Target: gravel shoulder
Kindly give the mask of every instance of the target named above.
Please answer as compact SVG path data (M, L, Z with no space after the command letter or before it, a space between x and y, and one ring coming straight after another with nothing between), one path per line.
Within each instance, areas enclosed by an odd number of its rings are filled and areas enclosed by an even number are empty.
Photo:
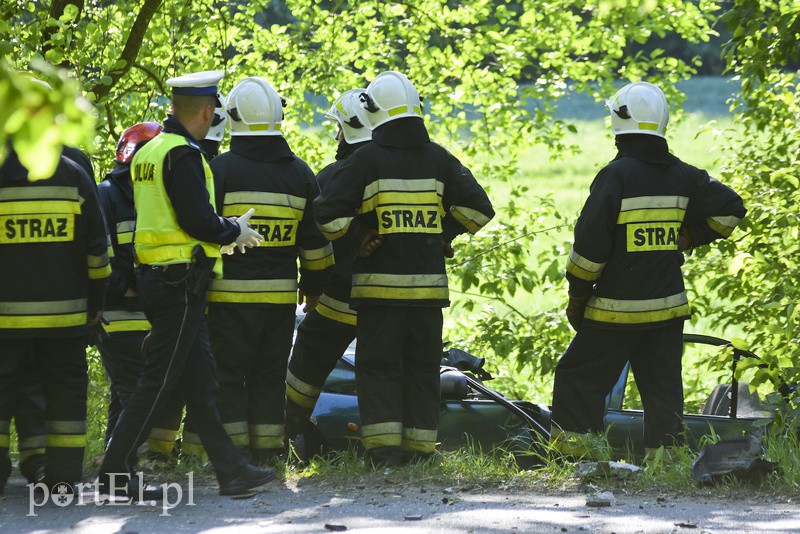
M218 496L216 486L206 479L194 482L189 503L187 482L183 480L183 502L167 507L157 504L98 504L96 495L88 491L68 506L58 506L52 502L33 508L29 501L29 491L22 478L11 478L0 501L0 532L135 533L234 532L293 533L342 531L363 532L511 533L516 532L613 532L618 533L681 532L780 533L800 531L800 507L796 498L753 495L740 488L734 491L718 488L692 495L676 496L641 493L628 496L621 488L606 490L614 494L611 505L587 506L601 489L575 486L559 490L522 489L503 485L455 487L442 483L393 483L378 475L372 479L353 482L312 479L271 482L252 495L239 499ZM170 501L177 502L177 490L173 486Z

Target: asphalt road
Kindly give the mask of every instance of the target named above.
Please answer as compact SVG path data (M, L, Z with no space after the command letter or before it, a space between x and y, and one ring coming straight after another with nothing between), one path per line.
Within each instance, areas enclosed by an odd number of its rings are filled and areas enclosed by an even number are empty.
M724 490L701 497L681 498L659 495L614 495L615 501L611 506L591 507L586 505L595 495L573 491L541 493L505 487L453 487L436 483L396 485L378 478L374 481L349 484L303 478L300 482L272 482L253 495L238 499L218 496L216 486L194 481L190 503L187 480L182 481L182 503L165 508L160 504L133 505L121 503L99 505L95 494L87 490L68 505L59 506L50 501L39 507L31 505L28 490L21 478L12 478L0 500L0 533L174 533L195 532L218 533L322 533L334 531L362 532L511 533L531 532L698 533L703 532L772 533L800 532L800 499L755 497L722 498ZM177 502L177 491L174 486L168 496L172 502Z

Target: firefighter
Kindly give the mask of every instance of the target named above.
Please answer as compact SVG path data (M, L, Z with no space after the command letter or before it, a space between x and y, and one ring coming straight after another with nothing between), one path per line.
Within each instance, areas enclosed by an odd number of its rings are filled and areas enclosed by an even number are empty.
M113 252L111 263L112 269L103 320L102 332L98 337L97 345L102 361L110 380L110 398L107 427L104 445L107 445L120 412L125 406L138 380L143 364L142 345L150 327L140 304L136 286L133 239L135 223L133 188L130 172L130 163L136 151L163 130L158 122L143 122L131 126L121 134L115 150L115 166L98 186L98 194L108 230ZM167 457L171 456L182 416L182 407L179 400L173 398L167 407L155 416L153 429L147 442L150 451Z
M684 251L730 235L746 212L740 197L733 190L708 176L707 172L683 162L669 152L665 134L669 113L667 101L660 88L644 81L626 85L607 102L618 155L598 173L574 229L574 242L567 261L566 276L570 286L567 318L577 333L556 367L552 411L552 440L560 451L576 457L585 453L592 434L603 431L604 400L629 360L645 411L644 444L648 452L681 443L683 400L681 368L683 322L691 315L681 271Z
M225 134L227 121L227 115L224 104L225 100L224 96L220 95L214 114L211 127L208 133L204 139L200 141L201 147L210 160L217 156L219 153L220 146Z
M306 314L298 328L286 376L286 437L293 438L301 433L315 406L325 380L344 351L355 340L357 313L349 305L353 262L357 254L359 244L353 240L353 231L332 243L335 261L333 273L315 309ZM365 89L352 89L342 94L333 104L325 117L336 121L337 129L336 139L338 143L335 162L325 167L317 176L319 187L324 190L333 175L357 149L371 142L371 131L366 125L365 111L358 99Z
M4 274L0 287L0 337L3 347L3 356L0 360L0 457L7 457L10 419L20 408L17 404L20 390L32 385L29 361L34 362L45 398L46 454L44 482L51 486L60 482L72 484L80 481L86 441L86 390L88 384L86 354L87 326L94 326L100 319L110 268L107 253L107 236L96 194L96 185L82 168L72 160L62 156L52 177L46 180L28 181L28 172L8 143L8 156L0 168L0 212L4 220L4 231L0 240L0 268Z
M19 463L19 470L29 483L43 482L46 462L46 439L45 400L44 391L38 374L34 355L31 354L27 361L18 396L18 403L13 418L18 439ZM85 153L75 147L63 146L62 155L80 166L94 183L94 170L90 160ZM0 466L0 488L4 482L2 475L5 470ZM7 465L10 474L10 459L1 460ZM49 85L44 84L48 90L52 90Z
M242 249L259 244L260 236L246 224L250 214L231 221L217 216L211 204L214 193L213 176L197 140L205 137L211 125L217 100L217 84L222 77L221 71L206 71L169 79L174 113L165 120L163 131L138 151L131 164L136 212L134 243L137 263L137 288L142 306L151 326L148 345L148 355L138 382L113 431L99 473L100 493L119 493L132 498L163 499L163 487L139 487L140 477L131 475L135 466L137 448L149 434L154 414L161 410L175 389L181 389L216 473L222 495L235 494L270 481L275 477L274 471L252 467L238 452L222 426L217 407L217 389L215 365L210 350L204 312L208 279L221 273L219 245L234 244Z
M435 450L440 406L439 393L439 365L442 353L442 307L450 305L444 256L452 256L451 240L463 232L475 233L495 215L488 197L469 170L441 146L431 142L422 118L421 101L416 89L404 74L392 71L380 73L360 96L366 111L367 126L372 128L372 142L358 150L336 170L314 206L314 216L327 238L334 240L351 231L360 244L359 256L354 261L350 304L358 311L356 361L356 379L362 426L362 441L369 457L375 464L398 465L404 460L429 457Z
M333 249L315 225L311 212L311 205L319 190L312 171L305 162L294 154L282 134L283 104L281 98L265 79L251 76L236 84L229 94L227 105L231 138L230 150L214 159L211 164L214 173L217 209L223 216L238 216L251 209L256 211L249 221L265 238L259 247L244 254L235 251L223 257L223 278L211 282L209 290L209 328L212 350L218 366L220 389L220 412L224 423L235 444L248 448L255 464L269 463L284 457L285 378L295 325L296 305L304 303L307 312L314 308L333 267Z

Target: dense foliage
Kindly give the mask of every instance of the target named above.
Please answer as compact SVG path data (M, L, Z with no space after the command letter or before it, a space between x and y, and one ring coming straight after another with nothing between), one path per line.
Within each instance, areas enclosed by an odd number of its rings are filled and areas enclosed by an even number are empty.
M798 344L800 340L800 220L797 207L800 203L800 80L796 71L785 69L786 65L798 60L800 33L800 4L792 1L759 2L750 0L737 0L722 19L734 36L723 51L730 74L741 80L743 90L734 103L737 123L744 128L744 132L732 133L728 141L724 177L742 191L749 212L742 230L736 233L734 242L722 244L718 250L734 258L726 271L708 267L706 277L694 281L699 285L704 285L731 304L722 309L713 306L712 297L697 287L695 303L706 315L714 317L723 325L736 324L745 328L745 337L770 366L756 370L755 383L787 381L797 383L800 373ZM697 259L702 263L719 261L709 254Z

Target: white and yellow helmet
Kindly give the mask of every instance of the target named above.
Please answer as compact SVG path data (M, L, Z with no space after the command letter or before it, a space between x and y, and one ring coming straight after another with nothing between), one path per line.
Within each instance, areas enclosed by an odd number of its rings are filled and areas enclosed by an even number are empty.
M283 119L283 100L265 79L260 77L248 77L238 82L229 93L226 105L231 136L281 136L281 123Z
M387 122L404 117L422 117L421 99L417 90L404 74L394 71L387 71L378 75L368 86L365 92L360 95L362 105L366 110L367 126L373 129Z
M657 86L647 82L639 82L629 83L621 89L606 103L611 115L612 133L616 135L623 134L644 134L664 137L669 118L669 107L663 91Z
M365 89L351 89L339 96L325 116L330 119L337 121L347 143L354 144L366 141L371 140L371 129L367 126L366 111L363 107L359 97L365 92Z
M219 93L218 98L219 104L215 109L214 116L208 133L204 139L221 142L224 137L227 123L226 102L225 96Z

